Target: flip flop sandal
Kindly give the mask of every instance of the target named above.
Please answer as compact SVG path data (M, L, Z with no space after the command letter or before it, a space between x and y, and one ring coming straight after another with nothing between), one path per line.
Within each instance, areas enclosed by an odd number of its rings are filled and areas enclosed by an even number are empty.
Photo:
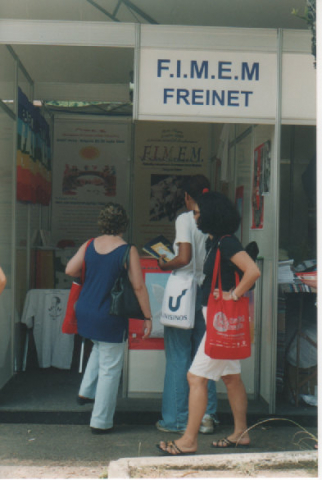
M231 441L227 438L223 438L223 439L218 440L216 445L215 446L212 442L211 447L214 448L223 448L221 449L230 448L247 448L251 445L247 444L241 444L237 442L233 442Z
M166 449L165 449L163 449L158 443L156 446L161 453L166 456L177 456L192 455L196 453L197 452L182 452L175 442L176 441L169 441L166 443ZM174 450L174 453L171 453L167 450L165 450L169 447Z

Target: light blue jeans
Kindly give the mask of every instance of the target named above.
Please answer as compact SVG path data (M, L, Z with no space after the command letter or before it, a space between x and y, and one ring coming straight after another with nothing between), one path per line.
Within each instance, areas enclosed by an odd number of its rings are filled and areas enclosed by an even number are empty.
M89 359L86 368L80 388L79 395L85 397L95 399L90 424L91 427L103 429L112 428L117 398L118 390L123 364L125 343L110 343L97 341L93 341L93 348Z
M185 430L188 419L188 407L189 387L187 379L187 373L205 332L205 320L202 313L201 298L201 293L198 287L196 306L195 325L193 329L186 330L172 327L164 327L165 352L166 356L166 368L162 401L162 418L158 423L168 429L176 431ZM215 414L217 410L217 405L216 382L208 380L208 402L206 414Z

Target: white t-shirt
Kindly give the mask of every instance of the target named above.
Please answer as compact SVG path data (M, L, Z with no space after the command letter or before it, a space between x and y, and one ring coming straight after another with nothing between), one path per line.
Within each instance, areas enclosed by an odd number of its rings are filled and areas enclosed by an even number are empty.
M28 328L33 328L33 332L39 365L42 368L54 367L62 369L70 369L72 361L74 342L74 335L63 334L61 328L65 315L69 292L67 289L60 290L44 289L33 289L28 292L23 310L22 323L26 324Z
M177 218L175 224L176 232L176 236L173 247L176 256L179 252L179 243L190 243L195 250L195 252L192 251L192 258L189 264L172 272L174 275L185 275L193 272L193 259L194 255L196 264L195 269L197 282L200 286L204 278L203 269L203 264L206 252L205 245L207 235L198 230L192 211L181 214Z

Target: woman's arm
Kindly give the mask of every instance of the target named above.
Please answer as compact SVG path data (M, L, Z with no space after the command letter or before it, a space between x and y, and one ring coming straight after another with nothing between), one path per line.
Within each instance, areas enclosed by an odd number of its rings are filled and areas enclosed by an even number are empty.
M66 266L65 273L70 276L75 277L79 277L81 276L83 260L84 260L86 250L87 242L85 242L79 249L76 253L69 261Z
M191 260L192 255L192 251L191 244L189 243L178 243L179 247L179 250L178 255L168 262L163 261L164 254L161 258L158 259L158 263L161 270L169 271L172 270L178 269L184 266L188 265Z
M237 287L233 289L233 293L239 298L251 288L255 282L260 276L260 271L255 263L248 254L244 251L240 251L230 258L231 262L235 264L244 274L240 282ZM223 292L223 299L227 300L231 299L231 292ZM217 299L219 293L218 289L214 289L214 295Z
M4 289L6 285L7 281L6 277L1 267L0 268L0 295Z
M260 272L255 262L251 258L245 251L241 251L236 254L230 259L244 274L239 284L234 290L235 296L240 297L249 290L260 276Z
M137 250L133 245L130 250L130 263L128 271L129 276L133 289L141 307L143 313L146 319L143 324L143 330L144 334L143 339L148 337L151 333L152 329L152 316L149 299L148 292L143 278L140 261L139 255Z

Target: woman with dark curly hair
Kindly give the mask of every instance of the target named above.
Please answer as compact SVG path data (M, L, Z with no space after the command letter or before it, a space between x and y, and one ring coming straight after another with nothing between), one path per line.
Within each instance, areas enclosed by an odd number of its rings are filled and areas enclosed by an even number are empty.
M208 192L198 198L194 213L195 220L199 229L209 235L206 246L207 252L204 264L204 270L205 278L202 285L202 301L204 318L207 319L207 306L209 295L219 296L217 285L212 293L211 286L215 260L217 249L220 248L221 256L221 274L223 294L223 299L236 301L253 286L260 273L255 263L246 252L237 238L234 234L240 224L240 217L236 209L227 197L217 192ZM205 334L187 375L190 389L189 398L189 415L187 428L183 436L178 440L170 442L161 442L157 446L165 455L180 455L196 452L198 432L207 404L207 384L209 379L216 381L222 378L227 389L228 398L234 419L234 430L232 434L211 444L215 448L222 448L247 446L251 443L248 434L241 435L247 430L246 414L247 410L247 395L240 375L241 369L239 360L225 360L213 359L205 354ZM240 280L239 285L235 287L235 272L239 274Z
M94 239L91 243L85 242L68 263L66 267L66 274L76 277L81 275L83 261L85 258L85 278L82 290L76 306L76 312L78 331L80 335L93 341L93 347L81 385L77 401L81 405L94 402L94 406L90 423L92 434L109 433L113 426L113 418L115 410L119 383L122 369L125 343L128 333L128 319L109 314L110 304L110 292L123 266L123 258L128 244L122 238L128 224L128 217L123 207L110 201L100 213L98 223L102 234ZM133 245L130 250L130 257L128 269L130 280L143 312L146 318L143 323L143 339L150 335L152 327L152 318L147 289L144 282L138 252Z

